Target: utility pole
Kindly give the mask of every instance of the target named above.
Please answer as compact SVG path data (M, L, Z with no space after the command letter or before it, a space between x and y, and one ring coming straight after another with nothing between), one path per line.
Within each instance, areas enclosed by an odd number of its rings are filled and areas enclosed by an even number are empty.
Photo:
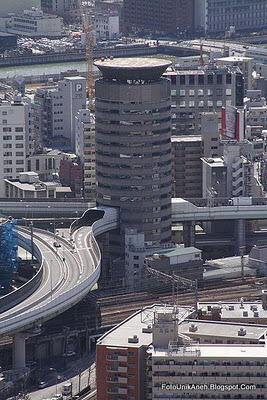
M33 231L33 222L32 220L30 224L31 238L31 254L32 262L33 264L34 254L34 246Z

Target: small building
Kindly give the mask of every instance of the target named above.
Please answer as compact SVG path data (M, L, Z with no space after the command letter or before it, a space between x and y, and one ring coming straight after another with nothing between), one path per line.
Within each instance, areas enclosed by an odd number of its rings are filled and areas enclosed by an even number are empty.
M60 183L64 186L69 186L74 194L78 197L82 197L83 195L83 166L80 164L75 163L77 162L73 162L70 160L61 160L60 165L59 171L59 175Z
M55 182L43 182L39 180L39 175L35 172L30 171L28 172L20 173L19 179L5 179L5 192L6 198L18 198L22 199L33 198L37 199L40 198L61 198L72 197L71 187L62 187L61 183Z
M146 266L151 268L165 273L171 276L173 274L189 279L196 280L197 278L200 282L203 278L203 270L202 251L194 247L179 247L172 249L163 251L157 254L154 254L151 256L146 257L145 262Z
M37 8L32 7L32 10L24 10L23 14L19 15L13 14L10 17L7 22L7 33L13 33L19 35L33 37L61 37L63 32L63 19L55 15L44 14L43 12Z

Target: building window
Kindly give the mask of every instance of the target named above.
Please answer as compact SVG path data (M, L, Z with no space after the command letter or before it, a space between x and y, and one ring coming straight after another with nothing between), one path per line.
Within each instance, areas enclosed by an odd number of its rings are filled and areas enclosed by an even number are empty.
M189 75L189 85L194 85L195 83L195 75Z
M185 85L185 75L180 75L180 85Z
M182 97L186 95L186 91L183 89L181 90L180 91L180 96Z
M204 75L199 75L198 78L198 84L200 85L204 85Z

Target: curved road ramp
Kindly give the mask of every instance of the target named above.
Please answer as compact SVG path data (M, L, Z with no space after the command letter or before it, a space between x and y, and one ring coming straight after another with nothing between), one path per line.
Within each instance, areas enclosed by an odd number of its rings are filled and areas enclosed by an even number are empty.
M96 240L97 236L110 230L117 228L119 223L118 210L114 208L103 207L86 210L81 218L77 219L70 227L71 242L57 235L56 240L60 247L54 247L55 237L51 232L34 228L34 244L33 249L34 255L40 264L40 268L35 276L19 289L5 296L0 299L0 336L13 335L13 368L25 368L25 341L28 336L35 333L36 329L26 332L31 329L63 312L77 303L87 294L98 281L101 270L101 253ZM19 228L19 245L29 251L32 247L30 230L23 228Z

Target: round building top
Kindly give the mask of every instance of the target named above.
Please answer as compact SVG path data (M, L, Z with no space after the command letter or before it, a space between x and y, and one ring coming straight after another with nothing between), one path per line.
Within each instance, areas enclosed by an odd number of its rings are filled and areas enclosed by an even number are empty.
M93 63L95 66L99 68L104 78L109 79L114 79L122 81L131 80L143 80L145 81L158 80L165 71L172 63L168 60L153 58L143 58L139 57L137 58L122 58L99 60Z

